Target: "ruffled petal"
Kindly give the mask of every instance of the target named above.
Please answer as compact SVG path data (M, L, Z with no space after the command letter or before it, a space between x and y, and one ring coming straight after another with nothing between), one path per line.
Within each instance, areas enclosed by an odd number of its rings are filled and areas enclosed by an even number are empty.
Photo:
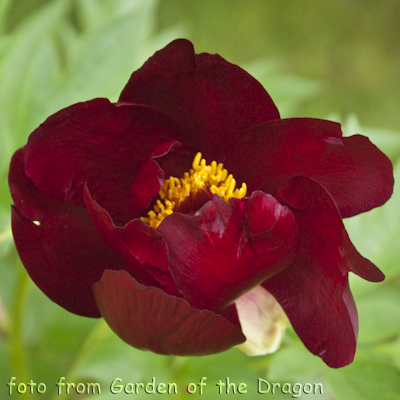
M329 121L305 118L273 121L250 129L238 138L229 152L229 157L224 161L227 169L234 175L238 182L246 182L250 191L261 190L275 195L279 189L290 177L302 175L309 177L318 182L327 190L334 199L340 211L342 217L349 217L382 205L391 197L394 182L392 164L386 156L364 136L342 137L340 125Z
M218 55L203 53L196 56L192 45L189 41L181 39L174 41L156 53L138 70L134 72L121 94L120 100L149 105L160 110L172 118L182 128L183 136L179 138L185 146L191 147L194 152L201 151L206 158L215 159L222 154L228 144L236 138L239 133L250 127L279 117L279 112L270 97L260 83L239 67L229 63Z
M164 171L154 159L165 155L170 152L174 148L180 146L179 141L170 141L172 142L165 143L157 147L149 160L145 161L133 183L130 194L131 202L131 217L134 218L138 216L141 211L149 207L151 201L158 193L163 186L165 175Z
M298 237L297 224L288 208L281 205L271 196L261 192L257 192L247 199L231 198L229 204L217 195L200 209L198 215L192 216L176 212L165 218L157 229L164 237L169 249L170 269L180 291L193 307L219 312L225 308L243 294L263 281L286 268L292 261L297 251L297 241Z
M100 315L93 297L92 284L101 278L104 269L123 269L127 267L122 257L108 246L98 235L90 219L86 209L73 204L59 201L42 193L25 174L23 161L24 157L24 150L20 149L14 155L11 162L9 177L9 184L15 207L12 207L12 228L16 247L23 263L31 278L42 291L52 300L69 311L81 315L89 317L99 317Z
M133 218L138 217L141 211L149 207L151 201L159 192L163 185L165 175L164 171L160 168L159 164L151 159L149 159L142 166L132 186L130 195L131 201L131 217Z
M328 366L336 368L344 366L352 362L355 353L358 330L357 312L348 285L348 266L361 261L363 266L364 261L347 250L349 240L343 226L337 207L327 192L316 182L304 177L294 177L279 192L282 201L290 207L300 227L300 249L293 263L283 271L262 284L280 303L296 331L305 345L312 353L321 357ZM366 265L367 273L371 272L371 264Z
M129 272L135 277L138 282L148 286L154 286L162 289L170 294L179 295L177 288L168 268L168 252L167 247L162 235L138 219L133 220L123 227L117 227L114 223L108 212L96 203L91 196L86 185L84 191L84 197L90 216L97 231L102 238L116 251L121 254L129 267Z
M93 289L97 304L102 315L113 331L123 340L134 347L145 350L150 350L159 354L183 356L202 355L212 354L224 351L244 341L245 338L240 329L222 316L206 310L197 310L191 307L186 300L170 295L155 287L148 287L141 285L127 273L123 271L110 271L106 270L99 282L94 284Z
M41 191L60 200L74 203L83 206L83 185L87 183L95 200L109 211L114 220L124 224L130 220L130 192L134 181L143 163L151 157L152 153L157 147L174 139L178 128L169 118L160 112L149 107L130 104L112 104L106 99L95 99L84 103L79 103L62 110L48 118L44 123L31 134L26 145L25 162L26 173Z

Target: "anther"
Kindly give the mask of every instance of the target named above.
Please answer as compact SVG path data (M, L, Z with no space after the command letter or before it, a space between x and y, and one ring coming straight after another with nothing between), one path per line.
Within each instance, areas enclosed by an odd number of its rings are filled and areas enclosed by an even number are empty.
M197 169L199 167L202 156L202 153L198 152L195 157L192 164L193 169Z
M194 158L192 164L192 169L188 172L184 172L184 177L180 179L172 176L164 181L163 186L159 193L159 198L153 208L148 213L148 217L141 217L141 220L156 229L164 218L173 213L174 208L196 195L200 191L208 188L210 193L218 195L228 202L231 197L241 198L245 196L247 191L247 186L243 182L241 188L236 189L236 181L233 177L233 175L228 173L227 169L223 169L223 164L212 161L210 165L207 165L206 160L202 158L202 155L199 151Z

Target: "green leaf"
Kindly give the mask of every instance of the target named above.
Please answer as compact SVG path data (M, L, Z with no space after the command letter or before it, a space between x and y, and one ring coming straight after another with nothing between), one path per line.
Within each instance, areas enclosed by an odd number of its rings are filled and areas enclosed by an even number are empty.
M126 14L143 7L143 2L139 0L77 0L78 14L79 21L84 28L85 29L89 28L90 29L99 25L112 18ZM151 7L155 6L155 0L150 0L145 3L152 3Z
M270 95L280 111L282 118L287 118L294 115L303 101L316 96L321 92L321 84L315 80L297 75L284 72L281 63L273 60L266 59L256 61L244 67L244 69L257 79L264 87Z
M11 4L11 0L0 0L0 33L2 33L4 32L6 27L5 24L7 13Z
M100 320L86 339L77 356L69 373L65 373L67 382L96 382L100 384L101 390L101 395L96 395L96 398L106 399L115 397L110 388L113 381L117 378L116 384L125 386L130 383L143 383L145 385L151 382L154 376L157 385L162 382L166 384L176 382L172 376L170 367L173 357L162 356L132 348L115 335L103 320ZM148 394L142 389L135 394L135 398L142 399L147 398ZM121 397L126 398L128 395L123 392L117 394L117 398Z
M352 364L343 368L335 370L325 370L324 374L330 385L338 400L399 400L399 390L400 374L398 370L390 365L382 362L366 360L357 360Z
M386 352L386 354L390 356L393 361L395 366L400 370L400 339L398 336L396 340L390 343L385 346L382 352Z
M139 67L144 60L142 49L151 32L154 18L154 1L148 1L128 12L117 15L97 24L81 35L71 49L71 58L68 63L67 70L60 83L54 90L52 101L48 110L49 115L61 108L80 101L84 101L98 97L106 97L113 101L117 100L121 91L125 85L133 71Z
M91 340L87 341L87 345L79 355L74 373L75 377L98 380L105 383L110 383L116 376L127 382L137 382L150 379L155 373L159 379L169 379L170 377L166 367L171 363L171 357L160 356L150 352L141 351L130 346L123 342L119 337L115 335L104 321L100 320L97 325L93 335L90 336Z
M366 213L344 220L345 225L351 239L355 246L363 256L369 259L373 262L385 273L386 277L385 283L399 276L400 272L399 254L400 244L400 205L400 186L396 183L394 187L394 193L389 201L381 207L372 210ZM350 274L352 293L359 294L368 292L372 289L372 284ZM397 163L394 168L394 172L395 182L400 182L400 163Z
M20 27L11 40L7 50L3 55L0 66L0 108L7 119L6 125L17 138L18 145L24 142L29 132L25 130L33 126L31 118L35 111L34 106L42 100L37 98L46 94L47 86L53 86L55 50L50 48L49 39L54 32L60 20L65 14L67 9L65 1L54 1L36 13Z
M400 132L383 128L371 127L362 127L358 119L354 114L350 114L345 121L341 121L336 115L332 118L342 123L342 129L345 136L360 134L367 136L376 146L393 160L397 158L400 154Z
M0 176L6 176L8 169L11 156L16 147L15 138L13 137L11 128L9 125L9 121L4 113L0 107L0 141L1 145L0 148ZM4 182L3 178L0 182Z
M23 75L23 85L20 89L19 97L15 106L13 126L13 130L17 135L18 139L17 144L18 147L24 145L29 134L47 117L45 105L48 101L48 97L50 93L54 88L59 72L59 66L57 53L53 43L48 38L44 38L41 42L37 44L35 53L26 64L26 69Z
M58 55L53 42L53 38L57 25L66 14L67 6L65 1L54 1L34 14L15 32L11 34L1 54L0 65L0 186L0 259L6 255L11 247L10 224L10 204L12 203L7 183L7 177L9 164L13 151L25 144L29 133L45 118L44 105L48 100L48 95L54 88L59 71Z
M0 214L0 260L4 258L11 250L14 246L14 243L12 234L10 221L10 217L9 213L4 212Z
M384 284L380 288L357 298L357 306L359 317L359 324L360 328L359 335L359 343L370 343L382 341L390 338L400 333L400 295L394 291L390 291Z
M327 368L326 366L320 358L313 355L300 343L299 344L279 349L272 357L272 361L268 373L269 380L274 381L294 381L311 377L319 373L322 369Z
M223 353L201 357L188 357L184 359L177 359L181 362L180 366L176 366L175 376L179 381L182 387L186 387L190 384L197 385L197 389L196 395L199 395L199 385L201 377L206 377L206 384L203 394L209 398L236 398L239 394L239 387L247 391L244 395L248 396L257 395L258 379L265 379L265 369L269 362L271 356L250 357L238 349L234 348ZM195 395L186 394L186 398L191 398ZM280 394L277 393L276 398L280 399ZM229 393L228 386L230 384ZM236 394L233 393L236 389Z

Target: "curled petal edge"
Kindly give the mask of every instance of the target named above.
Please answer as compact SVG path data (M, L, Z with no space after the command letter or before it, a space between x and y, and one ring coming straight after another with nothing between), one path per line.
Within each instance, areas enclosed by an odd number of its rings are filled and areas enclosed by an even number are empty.
M224 351L246 340L239 327L234 325L224 317L207 310L199 310L192 308L186 300L170 295L155 287L147 287L138 283L131 275L124 271L105 270L99 282L93 284L93 290L97 305L103 317L114 332L124 341L134 347L144 350L149 350L157 354L183 356L208 355Z
M162 236L155 230L138 219L134 219L123 227L117 227L108 212L92 199L92 197L86 184L84 190L84 199L91 219L97 231L106 243L123 257L130 271L140 283L161 288L167 292L167 293L180 296L179 292L168 268L168 249Z
M247 341L237 346L241 350L250 356L263 355L275 352L280 346L286 328L290 323L282 308L273 296L269 292L259 285L239 298L235 303L243 333L245 334Z
M161 157L169 153L174 148L181 146L180 142L175 140L159 145L153 152L150 158L145 161L133 183L130 193L131 206L131 210L130 210L132 218L137 217L141 211L147 208L152 200L159 192L163 185L165 174L163 170L155 160L153 159Z
M254 192L249 198L243 199L231 198L229 204L217 195L200 209L198 215L192 216L176 212L166 217L157 229L164 237L169 250L169 267L180 291L193 307L220 312L241 296L270 277L278 273L291 264L297 253L298 228L295 219L287 207L283 206L273 197L261 192ZM251 217L251 213L264 218L263 223ZM203 256L192 256L199 254Z
M325 189L315 181L305 177L293 177L279 192L282 201L290 207L300 227L300 249L295 261L281 273L265 281L262 286L275 296L283 308L291 322L293 327L309 351L318 356L330 367L337 368L347 365L353 361L356 349L358 330L357 311L348 284L349 265L354 264L352 268L373 279L377 273L377 268L368 262L352 247L346 252L350 242L345 232L337 206Z

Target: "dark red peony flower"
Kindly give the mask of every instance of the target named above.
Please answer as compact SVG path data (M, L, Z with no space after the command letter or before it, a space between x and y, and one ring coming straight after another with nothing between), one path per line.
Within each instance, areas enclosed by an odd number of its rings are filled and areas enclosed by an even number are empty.
M344 366L352 361L356 346L358 325L356 308L348 285L349 270L370 281L381 281L385 276L353 247L341 220L384 204L391 196L393 185L392 167L389 159L363 136L342 137L339 123L315 119L281 119L273 102L261 85L243 70L216 55L194 53L192 43L178 39L158 52L133 74L116 104L101 98L73 105L51 116L31 134L26 145L14 154L10 165L9 184L13 199L12 226L17 249L30 276L49 298L71 312L90 317L103 316L112 329L125 341L135 347L162 354L199 355L220 352L247 340L249 353L265 352L275 348L280 336L283 315L276 299L307 348L332 367Z

